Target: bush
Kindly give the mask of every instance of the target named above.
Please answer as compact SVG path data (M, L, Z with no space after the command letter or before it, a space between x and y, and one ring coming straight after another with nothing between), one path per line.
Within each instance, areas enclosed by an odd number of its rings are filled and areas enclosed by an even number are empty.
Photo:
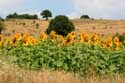
M87 15L83 15L79 18L82 19L89 19L91 18Z
M23 26L27 25L25 24L27 23L23 22Z
M12 18L17 19L38 19L38 16L34 14L35 15L24 14L20 14L20 15L16 13L12 14L8 14L10 15L6 16L6 19L14 19Z
M68 18L68 17L62 15L58 15L60 16L57 16L51 21L47 30L46 31L48 35L51 31L54 31L58 34L65 36L72 31L76 30L75 29L74 25L73 24Z
M1 17L0 16L0 21L4 21L5 20Z
M36 29L39 29L39 23L36 24Z

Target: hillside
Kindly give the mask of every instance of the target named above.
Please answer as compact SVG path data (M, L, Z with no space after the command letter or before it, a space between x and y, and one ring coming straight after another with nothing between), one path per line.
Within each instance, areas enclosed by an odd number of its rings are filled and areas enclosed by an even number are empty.
M105 36L105 37L113 35L117 33L123 34L124 32L125 34L125 21L121 20L83 20L73 19L72 21L74 24L76 28L77 33L78 32L82 32L83 31L91 34L92 33L96 32L100 34L100 36L103 36L101 37ZM41 31L45 31L48 26L49 22L42 20L20 20L14 19L16 20L11 20L5 21L6 26L6 30L3 32L5 35L9 35L15 33L15 32L19 32L23 33L24 32L28 32L34 35L35 33L35 35L40 33Z

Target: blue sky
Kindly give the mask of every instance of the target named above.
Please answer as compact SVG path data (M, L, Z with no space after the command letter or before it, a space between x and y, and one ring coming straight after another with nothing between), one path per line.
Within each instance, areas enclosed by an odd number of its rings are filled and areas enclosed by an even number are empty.
M20 1L22 0L17 0L17 2L14 2L14 0L12 0L12 4L9 0L5 0L5 3L4 1L0 1L1 5L2 3L6 4L1 7L0 8L0 13L1 11L0 15L4 17L10 13L15 13L13 12L22 13L29 13L33 14L37 13L38 14L44 10L44 9L48 9L52 11L54 17L55 16L61 14L66 15L71 14L69 13L73 12L73 6L72 2L65 0L50 0L52 1L48 0L28 0L22 1L24 0Z
M95 18L99 18L116 19L125 19L125 0L0 0L0 16L5 17L7 15L11 13L17 12L18 13L22 13L39 14L42 10L47 9L51 10L53 14L53 16L60 15L60 14L69 16L71 18L79 18L79 16L83 14L87 14L92 17Z
M23 11L27 11L26 10L30 12L31 11L39 12L45 9L47 9L51 10L54 16L60 14L70 14L68 13L72 12L73 7L72 9L73 6L71 3L70 5L70 2L66 0L61 0L63 1L59 0L50 0L52 1L48 0L40 0L42 1L38 0L34 0L30 1L32 0L28 0L24 2L26 3L23 4L23 8L19 8L23 10Z

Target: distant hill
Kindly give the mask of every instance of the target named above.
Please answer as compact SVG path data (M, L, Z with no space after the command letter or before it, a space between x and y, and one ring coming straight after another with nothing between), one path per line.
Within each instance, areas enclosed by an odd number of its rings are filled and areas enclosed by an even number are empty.
M78 19L72 19L72 21L74 24L76 28L77 33L78 32L82 32L83 31L88 33L91 34L95 32L99 33L101 35L99 36L103 36L105 37L113 35L117 33L121 33L119 34L125 33L125 21L123 20L91 20L85 19L87 20L80 19L82 20ZM22 32L20 33L28 32L33 35L38 35L41 31L45 31L48 26L49 22L42 20L38 19L40 20L35 20L29 19L31 20L24 19L20 20L22 19L13 19L5 21L6 29L3 33L6 35L14 34L16 32Z

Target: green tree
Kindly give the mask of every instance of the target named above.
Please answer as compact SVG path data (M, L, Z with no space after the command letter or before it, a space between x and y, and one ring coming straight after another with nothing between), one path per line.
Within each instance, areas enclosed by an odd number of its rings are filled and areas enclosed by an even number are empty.
M18 16L18 14L16 13L12 14L8 14L10 15L6 16L6 19L17 18Z
M56 16L53 20L52 19L49 25L47 30L46 31L48 35L52 30L56 32L58 34L65 36L72 31L76 30L75 29L75 28L73 24L68 18L68 17L62 15L58 15L60 16Z
M10 15L6 16L6 19L14 19L12 18L21 19L38 19L38 16L36 14L32 15L26 14L20 14L20 15L16 13L12 14L8 14Z
M82 19L89 19L91 18L87 15L83 15L79 18Z
M5 20L1 17L0 16L0 21L4 21Z
M52 17L52 15L51 11L47 10L43 10L40 15L41 15L43 19L44 17L47 21L49 17Z

